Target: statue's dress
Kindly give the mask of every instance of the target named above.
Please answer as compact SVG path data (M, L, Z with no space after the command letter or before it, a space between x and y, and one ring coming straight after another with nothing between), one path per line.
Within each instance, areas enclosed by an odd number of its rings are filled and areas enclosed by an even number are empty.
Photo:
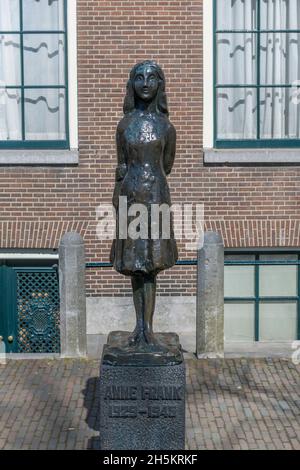
M151 223L154 219L151 215L151 207L154 203L158 205L166 204L171 208L171 200L166 175L170 173L174 161L176 136L174 128L165 115L155 113L147 114L135 111L122 119L118 126L117 133L118 166L116 172L116 183L113 201L116 208L116 238L113 242L111 253L111 261L117 271L125 275L132 275L140 273L156 275L159 271L169 268L175 264L178 257L176 243L174 236L172 218L170 218L170 236L166 240L166 233L162 234L162 225L160 217L159 230L156 234L157 239L151 238ZM120 217L118 204L119 196L127 196L127 212L133 204L143 204L147 210L148 222L148 233L146 238L132 239L128 233L126 239L119 238L119 225L124 215ZM137 220L140 213L127 217L127 229L133 220Z

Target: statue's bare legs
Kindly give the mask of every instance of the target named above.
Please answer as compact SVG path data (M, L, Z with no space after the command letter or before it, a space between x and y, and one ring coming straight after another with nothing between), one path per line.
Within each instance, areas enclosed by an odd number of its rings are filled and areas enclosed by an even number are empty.
M156 275L151 275L138 274L131 277L132 281L133 297L136 313L136 326L129 338L129 343L132 345L143 344L147 344L150 346L155 346L157 342L154 337L153 330L153 318L155 306L156 288Z

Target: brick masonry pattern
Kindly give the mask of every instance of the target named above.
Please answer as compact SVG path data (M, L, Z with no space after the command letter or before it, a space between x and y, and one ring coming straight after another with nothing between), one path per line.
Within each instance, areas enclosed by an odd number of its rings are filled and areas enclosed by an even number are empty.
M203 165L202 133L203 119L203 19L202 12L203 0L163 0L147 2L143 0L77 0L78 12L78 57L79 139L80 163L78 167L23 167L1 166L0 171L0 248L56 248L63 232L77 229L85 238L88 261L108 261L110 242L98 240L96 236L96 207L101 203L110 203L116 159L114 136L117 123L122 115L122 107L128 73L135 62L149 58L157 60L165 70L171 119L177 130L177 156L174 169L169 179L173 203L204 203L206 228L220 231L227 247L254 247L258 246L293 247L300 245L300 223L299 210L300 194L298 166L261 166L233 167L223 166L211 167ZM94 277L91 271L87 278L89 295L125 295L129 293L129 281L110 270L98 270ZM193 279L193 268L180 270L176 268L161 278L160 293L174 292L174 282L180 295L192 295L195 286L185 282L186 277ZM184 243L179 243L180 259L192 259L196 253L186 252Z

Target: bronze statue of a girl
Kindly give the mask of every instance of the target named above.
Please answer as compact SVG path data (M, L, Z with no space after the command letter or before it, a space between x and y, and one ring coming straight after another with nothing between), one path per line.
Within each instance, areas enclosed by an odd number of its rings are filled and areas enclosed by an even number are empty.
M171 206L167 177L171 172L175 156L176 140L176 132L174 127L168 119L168 109L165 91L165 79L162 69L154 61L145 61L135 65L131 71L124 103L124 116L117 126L116 137L118 161L113 202L116 212L116 237L113 243L111 253L111 261L115 269L124 275L131 276L134 302L136 313L136 327L128 339L128 346L153 351L159 349L161 345L153 333L153 317L155 306L156 284L156 277L159 272L173 266L177 259L177 249L173 231L171 217L168 238L160 236L154 240L151 236L151 206L165 204ZM130 207L134 204L143 204L148 210L148 237L132 238L128 235L125 239L119 237L119 228L121 218L119 200L122 196L127 198L126 207L130 214Z

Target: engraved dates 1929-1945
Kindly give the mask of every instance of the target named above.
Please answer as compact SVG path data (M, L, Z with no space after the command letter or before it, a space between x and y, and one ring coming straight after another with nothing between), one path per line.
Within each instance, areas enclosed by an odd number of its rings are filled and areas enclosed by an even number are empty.
M124 405L114 404L109 406L109 414L108 414L110 418L136 418L139 416L143 416L147 418L172 418L176 417L177 408L173 405L149 405L146 407L139 408L137 405Z
M114 418L134 418L141 416L152 418L172 418L176 417L177 409L176 402L183 400L184 392L183 388L179 386L169 385L162 386L156 385L128 386L124 385L116 386L112 385L105 388L104 400L114 401L109 406L109 417ZM124 399L130 404L118 403Z

